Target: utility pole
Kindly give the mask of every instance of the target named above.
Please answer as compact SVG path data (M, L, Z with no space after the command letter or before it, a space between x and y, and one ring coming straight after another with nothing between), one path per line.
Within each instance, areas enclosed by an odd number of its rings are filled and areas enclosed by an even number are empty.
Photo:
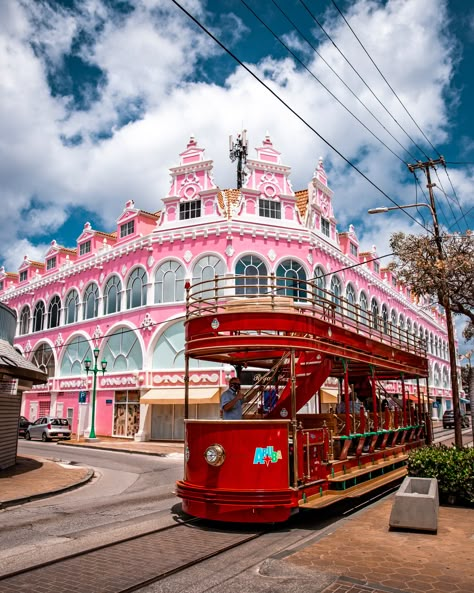
M459 391L457 371L457 358L456 354L454 330L448 287L445 276L444 268L443 267L442 278L442 305L445 311L448 337L448 344L450 363L450 370L452 394L455 428L455 445L459 448L463 447L460 407ZM446 258L443 251L442 240L440 233L433 190L436 185L432 183L431 179L430 170L440 164L444 166L446 162L441 155L439 159L422 162L420 161L415 164L408 164L408 168L413 174L416 169L422 169L426 175L432 215L433 221L434 235L440 262L444 262Z
M238 135L234 144L232 134L229 138L229 153L230 159L233 163L237 159L237 190L242 188L245 177L244 167L246 163L248 151L248 146L246 134L246 130L243 130L241 134Z

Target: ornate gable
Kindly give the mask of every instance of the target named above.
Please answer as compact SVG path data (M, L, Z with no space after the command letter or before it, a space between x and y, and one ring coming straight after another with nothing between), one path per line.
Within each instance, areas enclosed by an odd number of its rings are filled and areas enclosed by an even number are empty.
M130 200L126 202L123 212L117 220L117 224L120 224L132 219L133 218L138 214L139 211L140 210L134 207L134 201Z
M197 142L192 134L185 150L180 155L180 164L176 167L170 169L171 179L171 186L167 197L177 197L184 201L193 200L202 192L213 190L217 190L212 174L213 162L204 158L204 149L197 146Z

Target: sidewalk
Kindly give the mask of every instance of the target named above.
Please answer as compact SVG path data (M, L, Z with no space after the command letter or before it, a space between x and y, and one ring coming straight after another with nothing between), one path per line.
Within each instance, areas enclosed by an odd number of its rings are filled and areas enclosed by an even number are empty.
M27 457L17 456L16 466L0 471L0 510L6 507L27 502L35 499L54 495L80 486L92 479L94 472L89 468L60 463L33 456Z
M81 486L92 478L94 474L93 469L58 462L34 456L17 456L17 464L13 467L0 472L0 509L39 498L49 496ZM132 440L101 437L98 441L90 443L83 440L59 441L56 449L52 449L51 454L59 458L63 447L77 447L98 448L107 450L159 456L183 457L183 444L172 442L136 442Z
M439 507L438 534L403 531L389 531L389 519L393 501L393 495L344 520L339 522L333 532L325 531L317 541L287 557L283 562L306 569L316 574L335 575L335 582L322 590L326 593L472 593L474 589L474 509L444 506Z

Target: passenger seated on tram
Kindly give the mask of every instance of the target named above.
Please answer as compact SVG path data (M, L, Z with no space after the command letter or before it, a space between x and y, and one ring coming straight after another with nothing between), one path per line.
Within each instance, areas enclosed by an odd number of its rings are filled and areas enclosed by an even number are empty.
M358 398L354 399L352 391L349 394L349 410L352 414L353 412L357 413L360 412L361 406L362 405ZM338 405L336 409L338 413L342 414L346 412L345 401L343 394L342 398Z

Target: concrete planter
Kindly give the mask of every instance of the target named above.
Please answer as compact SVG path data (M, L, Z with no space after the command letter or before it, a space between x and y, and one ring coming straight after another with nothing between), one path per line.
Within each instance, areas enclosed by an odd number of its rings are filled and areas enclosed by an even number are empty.
M438 487L437 479L433 478L409 477L405 478L397 493L396 493L389 521L390 528L395 529L405 529L421 531L437 532L439 504Z

